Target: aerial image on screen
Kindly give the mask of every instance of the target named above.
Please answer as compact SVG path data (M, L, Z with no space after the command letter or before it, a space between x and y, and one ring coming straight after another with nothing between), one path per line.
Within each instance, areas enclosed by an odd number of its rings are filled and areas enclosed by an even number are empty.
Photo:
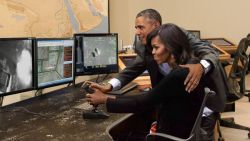
M38 39L37 42L37 65L38 77L37 75L38 88L51 86L61 84L68 83L72 81L73 81L73 62L74 40L72 39Z
M95 35L85 35L77 37L79 41L79 43L76 48L76 74L94 74L109 73L116 72L118 71L117 60L118 62L117 55L117 34L109 34L111 35L103 34L97 35L93 34Z
M27 38L28 39L24 39L18 38L14 39L8 38L10 39L0 39L0 91L0 95L20 91L31 89L33 88L33 62L32 57L33 51L32 44L32 40Z

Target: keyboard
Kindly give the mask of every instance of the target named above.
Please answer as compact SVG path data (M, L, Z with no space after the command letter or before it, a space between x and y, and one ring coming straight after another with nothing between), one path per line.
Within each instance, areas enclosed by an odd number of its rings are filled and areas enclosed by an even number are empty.
M113 91L108 92L108 94L117 95L122 95L135 88L135 86L136 88L138 84L134 82L131 82L129 83L120 89L119 90Z

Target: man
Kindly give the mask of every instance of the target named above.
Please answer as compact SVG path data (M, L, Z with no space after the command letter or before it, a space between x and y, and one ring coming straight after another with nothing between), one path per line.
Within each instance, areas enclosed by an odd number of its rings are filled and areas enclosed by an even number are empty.
M207 75L208 79L207 84L211 89L217 92L217 95L212 98L210 98L206 108L204 111L204 116L202 120L202 128L208 133L201 138L205 138L202 140L213 140L213 131L217 117L217 113L222 111L224 109L225 99L223 84L215 84L220 82L220 76L217 65L218 61L218 54L211 48L207 42L203 42L195 37L191 34L184 30L183 31L187 36L189 40L190 45L194 52L196 56L201 59L200 63L196 64L182 65L182 67L188 67L190 72L184 82L184 85L186 85L186 91L190 92L195 89L199 82L202 75ZM110 80L107 85L102 86L97 84L92 84L92 86L97 88L104 92L106 92L119 89L124 86L131 81L141 74L146 70L148 70L151 80L152 88L169 72L162 68L168 67L168 64L157 65L152 56L151 50L146 47L146 43L147 35L154 29L162 24L162 20L160 14L156 10L152 9L146 9L137 14L135 22L135 33L139 39L139 41L135 42L135 48L138 55L137 55L136 59L132 65L124 69L117 77ZM214 75L217 80L217 83L214 79ZM218 89L221 87L222 90Z

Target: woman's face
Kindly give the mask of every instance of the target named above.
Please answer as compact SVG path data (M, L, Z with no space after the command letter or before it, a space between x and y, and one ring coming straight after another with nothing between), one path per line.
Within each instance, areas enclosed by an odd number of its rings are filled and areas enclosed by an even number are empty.
M151 41L151 44L153 48L152 52L154 59L157 63L158 64L166 63L170 63L171 59L171 55L169 51L164 45L161 41L159 37L160 36L158 36L154 37Z

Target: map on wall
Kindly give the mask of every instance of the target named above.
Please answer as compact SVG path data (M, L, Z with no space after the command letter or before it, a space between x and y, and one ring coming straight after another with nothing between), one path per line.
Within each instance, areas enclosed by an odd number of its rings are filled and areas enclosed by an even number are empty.
M108 10L108 0L0 0L0 37L72 37L73 33L80 33L84 32L97 33L108 33L109 29Z

